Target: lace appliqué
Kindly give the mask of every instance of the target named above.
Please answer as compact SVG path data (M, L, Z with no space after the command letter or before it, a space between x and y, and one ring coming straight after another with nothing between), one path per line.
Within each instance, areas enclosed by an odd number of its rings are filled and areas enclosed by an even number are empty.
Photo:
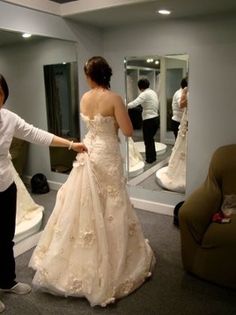
M76 159L73 163L73 167L77 167L84 166L85 164L86 158L85 154L77 154Z
M136 221L133 221L129 223L129 236L133 236L135 233L137 229L137 225Z
M111 215L110 214L107 218L108 222L110 222L111 223L114 219L115 218Z
M69 279L68 280L68 293L72 295L77 294L77 295L81 293L83 289L83 281L77 278L73 275L70 275Z
M106 189L107 194L113 198L116 198L118 196L119 192L119 190L114 186L108 185Z
M78 243L79 243L81 247L87 248L92 246L94 243L96 238L95 237L95 233L92 231L81 231L79 234L79 238Z
M119 290L119 294L124 295L128 295L132 290L134 286L134 281L130 279L128 279L122 283L121 284Z

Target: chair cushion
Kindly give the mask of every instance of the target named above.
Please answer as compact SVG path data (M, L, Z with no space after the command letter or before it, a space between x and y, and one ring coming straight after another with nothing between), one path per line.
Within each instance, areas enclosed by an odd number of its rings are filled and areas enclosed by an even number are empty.
M202 240L201 247L204 248L212 248L221 247L228 248L229 250L233 248L233 246L236 250L236 215L232 215L231 218L231 222L229 223L211 223L208 228Z

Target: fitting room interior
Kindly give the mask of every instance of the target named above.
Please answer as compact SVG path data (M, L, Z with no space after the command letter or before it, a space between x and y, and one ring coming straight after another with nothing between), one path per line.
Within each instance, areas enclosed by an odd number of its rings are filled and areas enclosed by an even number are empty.
M193 0L105 0L97 1L75 0L40 1L10 0L0 2L0 71L7 79L10 89L8 108L36 126L70 139L83 139L86 129L79 117L79 99L88 88L84 77L83 66L87 59L95 55L102 55L107 59L113 70L111 89L121 95L126 103L138 95L137 80L141 77L148 78L159 97L160 127L155 137L157 154L157 161L150 165L143 162L131 171L130 160L131 149L130 140L134 142L137 149L145 161L141 125L135 128L133 138L128 140L120 134L121 150L124 160L124 168L127 178L127 187L132 202L146 228L157 228L146 221L158 220L160 233L173 233L173 238L178 244L179 234L176 230L171 231L163 224L171 224L174 206L188 197L206 178L211 157L213 153L218 147L235 143L236 127L235 121L236 109L234 102L235 98L236 48L236 2L232 0L197 1ZM23 265L27 259L21 257L35 246L52 208L57 190L67 178L75 155L66 149L49 149L30 144L16 153L16 159L21 160L18 171L27 187L34 173L42 173L46 175L51 191L48 195L33 196L36 202L43 204L47 211L29 228L25 230L17 243L15 252L23 271L28 269ZM186 160L186 176L183 190L170 190L162 187L157 181L156 172L163 167L167 166L175 141L170 125L171 115L171 100L174 93L179 87L181 78L188 76L189 97L188 102L188 130ZM57 106L49 96L52 88L52 79L57 82L61 104ZM229 307L225 314L236 314L235 294L231 291L226 291L233 299L227 301ZM160 310L140 308L140 312L134 314L171 314ZM111 314L133 314L134 310L129 306L129 311L111 309ZM222 296L223 289L213 288L211 298ZM157 12L161 9L171 10L170 15L161 15ZM208 314L222 314L215 309L208 306ZM196 290L201 291L201 283L206 291L205 282L198 282ZM223 299L218 306L222 312L225 306ZM31 33L31 38L22 38L22 33ZM195 309L201 312L201 308L196 302ZM75 309L70 313L60 312L56 314L74 314ZM54 314L49 312L41 313L39 309L38 314ZM183 311L175 314L191 314ZM158 230L154 237L158 238ZM89 313L89 307L85 312Z

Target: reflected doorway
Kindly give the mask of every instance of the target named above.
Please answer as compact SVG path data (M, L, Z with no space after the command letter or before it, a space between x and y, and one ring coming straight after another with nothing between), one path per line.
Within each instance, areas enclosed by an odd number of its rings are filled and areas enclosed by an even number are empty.
M44 65L44 74L46 97L48 127L48 131L69 140L79 141L80 137L79 130L78 96L78 85L77 62L72 62L68 63L64 63L48 65ZM76 152L62 147L50 147L50 156L51 170L55 172L65 173L69 173L72 168L72 164L76 156Z

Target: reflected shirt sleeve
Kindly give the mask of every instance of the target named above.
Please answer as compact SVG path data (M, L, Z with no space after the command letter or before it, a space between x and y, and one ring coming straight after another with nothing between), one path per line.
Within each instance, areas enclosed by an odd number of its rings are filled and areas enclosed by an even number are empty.
M145 94L142 92L136 99L132 101L127 104L128 108L133 108L139 106L137 105L142 105L144 103L145 99Z

